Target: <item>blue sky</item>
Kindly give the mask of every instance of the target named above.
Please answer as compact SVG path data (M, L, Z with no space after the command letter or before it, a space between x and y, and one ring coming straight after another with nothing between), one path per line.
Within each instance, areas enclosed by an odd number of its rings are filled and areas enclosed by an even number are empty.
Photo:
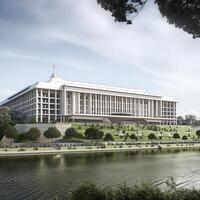
M114 22L109 12L104 11L94 0L21 0L14 1L0 0L0 67L1 71L0 86L0 101L17 91L32 83L39 81L48 80L52 72L52 65L55 64L57 75L64 79L69 80L125 87L136 89L143 89L150 93L161 94L167 96L173 96L178 102L178 113L183 115L192 113L200 116L200 91L199 86L200 82L199 78L200 70L200 39L192 39L192 36L173 26L168 24L165 18L162 17L153 1L149 0L143 11L135 18L132 25L128 25Z

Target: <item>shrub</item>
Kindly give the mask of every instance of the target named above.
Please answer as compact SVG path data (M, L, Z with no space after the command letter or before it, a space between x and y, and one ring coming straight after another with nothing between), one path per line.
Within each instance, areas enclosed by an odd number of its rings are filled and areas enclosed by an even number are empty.
M40 136L40 130L39 129L34 127L35 128L31 128L27 133L27 139L31 141L37 141Z
M182 140L187 140L188 139L186 135L185 134L182 138Z
M55 127L49 127L51 128L47 128L49 129L45 131L44 134L45 137L51 139L51 143L52 143L52 139L55 138L59 138L61 135L60 131Z
M108 133L104 136L103 140L106 141L114 141L114 140L113 136L109 133Z
M23 148L21 148L17 151L25 151L25 149Z
M37 147L32 148L36 151L40 149Z
M130 136L130 139L134 140L138 140L138 138L133 132Z
M101 188L97 187L96 185L87 183L79 187L79 188L72 192L72 196L71 196L70 200L184 200L188 199L193 200L199 200L200 192L200 190L192 189L183 189L176 188L176 184L172 181L171 182L167 182L167 188L166 190L162 190L157 186L150 183L143 183L134 185L133 187L129 187L125 185L119 187L114 189L106 188L105 187Z
M104 134L104 132L99 130L99 129L92 127L85 130L85 135L87 139L92 139L90 140L95 139L102 139L102 138Z
M174 133L173 136L174 139L180 139L180 135L178 133Z
M17 135L16 140L18 142L23 142L28 140L27 133L21 133Z
M157 138L155 134L151 133L148 135L148 139L151 140L156 140Z
M197 137L200 138L200 130L197 130L196 133Z
M78 138L80 135L75 128L68 128L65 132L65 134L64 139L67 140L71 139L72 138Z

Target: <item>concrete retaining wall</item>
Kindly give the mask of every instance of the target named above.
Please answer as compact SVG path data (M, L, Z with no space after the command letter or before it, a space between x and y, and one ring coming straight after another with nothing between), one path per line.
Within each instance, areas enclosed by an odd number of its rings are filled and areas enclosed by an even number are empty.
M44 137L43 134L49 127L56 127L61 133L63 138L63 136L66 130L67 129L71 127L71 124L69 123L56 123L54 124L16 124L16 126L15 126L19 134L20 133L24 133L26 132L31 128L35 127L39 129L41 133L41 136L39 140L41 142L48 142L49 140Z

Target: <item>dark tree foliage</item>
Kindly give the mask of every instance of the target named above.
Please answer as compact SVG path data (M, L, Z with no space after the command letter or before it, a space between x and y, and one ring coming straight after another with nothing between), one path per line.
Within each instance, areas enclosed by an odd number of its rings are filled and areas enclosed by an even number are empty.
M130 18L129 20L129 16L133 14L137 14L142 8L143 7L147 0L97 0L97 3L101 5L102 8L111 12L113 17L115 18L115 21L120 22L125 22L128 24L132 24L132 22Z
M49 127L48 130L47 130L44 132L44 136L49 139L51 139L51 144L52 142L52 140L53 138L57 138L61 137L61 134L59 130L55 127Z
M181 28L185 31L193 35L194 38L199 37L200 37L200 1L198 0L155 0L158 5L160 11L163 16L167 17L169 24L173 24L177 27Z
M200 138L200 130L197 130L196 133L197 137Z
M104 132L99 130L100 129L94 128L96 127L92 127L87 129L86 128L85 135L87 139L92 139L90 140L94 139L98 139L96 140L101 139L102 139L102 138L104 134Z
M188 139L186 135L185 134L182 138L182 140L187 140Z
M134 140L138 140L138 138L133 132L130 136L130 139Z
M21 133L17 135L16 140L18 142L22 142L30 140L28 138L28 137L27 133Z
M31 141L37 141L40 136L40 130L37 128L31 128L27 133L27 138Z
M174 133L173 136L174 139L180 139L180 135L178 133Z
M65 134L64 139L69 140L67 139L74 138L79 138L80 136L80 135L76 129L74 128L68 128L65 132Z
M10 112L12 122L14 123L12 124L21 124L26 122L26 114L23 113L18 111L12 110Z
M194 38L200 37L200 1L198 0L155 0L156 5L157 4L160 11L163 16L167 18L167 19L170 24L174 24L177 27L181 28L185 31L193 35L193 39ZM126 22L127 24L131 24L133 19L132 15L137 15L143 7L145 4L147 0L97 0L97 4L101 4L102 8L111 12L113 17L115 18L115 21L122 22Z
M114 141L114 140L113 136L109 133L108 133L104 136L103 140L106 141Z
M148 139L151 140L156 140L157 138L155 134L151 133L148 135Z
M14 126L10 126L6 128L4 132L4 135L7 137L5 138L13 139L17 137L17 131L15 127Z

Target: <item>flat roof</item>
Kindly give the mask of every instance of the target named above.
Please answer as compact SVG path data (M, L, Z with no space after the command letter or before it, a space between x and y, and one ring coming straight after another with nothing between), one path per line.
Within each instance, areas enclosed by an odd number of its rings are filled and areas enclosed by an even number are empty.
M4 101L0 103L0 105L2 105L14 99L23 94L36 88L48 89L55 90L62 90L62 86L80 88L87 89L91 89L103 91L107 91L114 92L131 94L142 95L146 96L159 98L164 101L171 101L175 102L174 98L170 97L167 97L159 95L150 94L145 92L145 90L137 90L126 88L117 87L101 85L86 83L70 81L66 81L60 78L56 77L56 76L54 73L49 80L44 82L37 82L23 89L9 97Z

